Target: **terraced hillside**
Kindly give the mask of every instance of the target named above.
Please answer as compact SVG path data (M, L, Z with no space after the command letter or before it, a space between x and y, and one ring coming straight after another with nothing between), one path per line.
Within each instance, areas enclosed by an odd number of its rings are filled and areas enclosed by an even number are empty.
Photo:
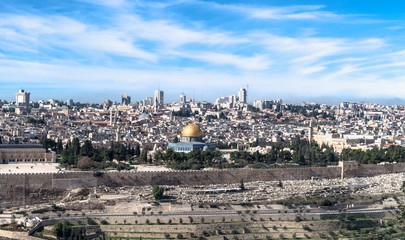
M263 214L247 214L243 213L235 216L206 216L202 215L198 216L163 216L159 215L147 216L119 217L113 217L97 218L92 224L98 223L103 236L99 239L220 239L318 239L322 238L331 239L343 238L348 239L354 238L359 239L367 239L404 236L405 229L394 217L358 217L351 215L330 216L326 218L319 215L291 214L284 214L267 216ZM35 236L51 237L53 226L46 226L42 232L37 232ZM84 226L89 224L80 221L74 221L76 227L78 223Z

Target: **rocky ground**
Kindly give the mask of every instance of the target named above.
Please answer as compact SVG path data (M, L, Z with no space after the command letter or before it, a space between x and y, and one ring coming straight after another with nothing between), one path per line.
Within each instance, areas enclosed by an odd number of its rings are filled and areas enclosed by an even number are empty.
M337 225L341 224L345 231L308 230L306 226L320 220L318 215L311 215L313 210L317 209L312 206L303 211L293 210L303 207L295 203L293 207L285 204L287 200L326 199L336 200L341 199L345 200L342 208L347 209L359 204L358 199L366 203L365 208L395 208L403 199L402 185L405 180L405 173L397 173L372 177L341 179L319 179L315 180L252 182L244 183L245 190L240 190L241 184L224 184L205 186L165 186L164 198L160 202L154 199L151 186L108 188L83 188L71 190L62 200L51 205L45 204L17 209L6 209L3 216L15 214L18 218L24 212L30 216L38 216L46 219L61 216L67 218L74 216L83 216L84 219L95 214L132 214L130 218L104 218L111 225L102 227L109 237L137 238L143 236L165 239L169 231L172 238L178 238L181 234L186 233L183 237L192 238L191 232L198 232L196 236L208 239L225 239L237 235L237 239L251 239L255 237L259 239L286 238L317 238L339 236L368 236L362 226L351 225L351 220L347 219ZM200 212L205 212L237 212L242 215L227 217L198 217L192 223L188 217L183 217L184 223L180 223L179 217L173 218L175 213ZM378 221L374 216L365 222L359 220L359 224L371 224L366 228L375 236L391 234L384 232L387 222ZM280 214L276 219L258 215L262 210L274 210ZM395 221L389 231L398 231L402 226ZM297 223L296 216L301 216L309 222ZM335 220L325 220L324 224L336 224ZM129 224L130 229L123 234L123 227ZM36 209L43 209L43 213L32 213ZM390 218L388 222L398 217L394 214ZM157 228L166 230L155 231L156 225L162 225ZM238 230L233 231L232 225ZM96 220L101 223L102 218Z

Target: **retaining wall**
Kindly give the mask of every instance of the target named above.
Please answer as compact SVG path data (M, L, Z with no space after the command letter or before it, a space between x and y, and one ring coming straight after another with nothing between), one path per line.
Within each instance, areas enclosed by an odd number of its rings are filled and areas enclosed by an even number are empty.
M341 167L334 166L331 167L289 168L246 170L223 170L201 171L173 171L151 172L131 172L127 171L117 172L107 172L98 177L94 177L92 172L47 173L33 174L0 174L0 208L50 202L61 198L68 189L84 187L107 186L111 187L128 186L161 185L199 185L222 184L238 183L242 181L247 182L258 181L301 180L315 178L339 178L341 175ZM399 164L369 165L352 166L344 171L344 177L371 176L390 173L405 172L405 163L397 163Z

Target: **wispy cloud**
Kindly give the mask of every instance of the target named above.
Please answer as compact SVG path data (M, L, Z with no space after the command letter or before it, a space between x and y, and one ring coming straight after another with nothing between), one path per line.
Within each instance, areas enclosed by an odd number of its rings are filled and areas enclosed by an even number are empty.
M161 42L170 47L176 47L187 44L193 44L224 45L245 43L250 40L246 38L237 36L230 36L225 32L217 32L204 29L188 29L181 26L180 24L165 20L151 20L147 21L135 15L123 15L118 18L118 27L122 30L131 34L135 38L139 38L148 40Z
M347 31L351 26L341 24L357 18L342 12L336 13L326 6L312 5L270 6L265 2L263 6L248 4L227 4L194 0L156 1L85 0L81 2L66 3L66 8L55 9L45 5L32 11L12 11L8 13L0 13L0 83L22 82L59 87L73 86L77 88L118 89L127 88L135 90L142 88L153 88L159 83L169 89L182 86L183 90L198 87L203 90L211 91L214 85L218 86L215 91L246 83L248 78L250 84L261 87L257 91L266 91L314 94L336 94L342 92L358 91L364 94L374 93L373 86L388 92L386 84L398 83L398 88L405 91L403 82L405 55L402 46L379 32L366 31L362 34L355 34L359 26ZM93 12L81 13L77 5L90 7ZM387 26L380 22L376 27L394 33ZM364 87L354 89L365 82ZM329 26L332 21L336 30Z
M153 61L157 59L156 55L135 46L130 38L123 32L119 32L112 29L103 29L93 25L88 25L67 17L61 16L51 16L46 18L38 16L26 16L10 15L1 15L0 27L4 27L1 29L8 32L5 38L0 40L5 41L18 43L22 46L32 46L31 50L36 50L32 48L42 47L47 48L65 48L66 51L76 52L78 54L87 54L95 51L104 53L137 58ZM20 38L21 34L25 37Z
M333 20L337 20L342 19L345 15L321 10L326 7L322 5L304 5L276 6L253 6L246 4L222 4L214 2L196 1L191 1L198 3L202 5L206 5L214 7L219 9L232 11L241 13L251 18L263 19L280 20L324 20L328 19Z
M310 5L308 6L294 6L284 7L262 8L238 7L234 7L234 9L243 12L247 13L250 17L255 18L263 19L286 20L311 20L324 19L322 20L329 19L338 19L343 16L330 12L320 10L324 6L316 6Z
M218 65L231 65L235 66L239 69L250 70L264 70L268 69L272 62L267 56L261 55L257 55L249 57L244 57L232 54L227 54L211 52L202 52L198 53L184 55L183 53L183 57L200 60L205 62L212 63Z

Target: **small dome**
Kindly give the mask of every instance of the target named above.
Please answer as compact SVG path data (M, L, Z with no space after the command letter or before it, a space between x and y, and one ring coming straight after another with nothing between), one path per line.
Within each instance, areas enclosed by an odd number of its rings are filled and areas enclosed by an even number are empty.
M151 115L147 113L144 113L140 115L138 119L138 120L142 120L146 118L151 118Z
M188 125L183 129L182 134L183 137L202 137L202 132L198 126L196 124L192 123Z

